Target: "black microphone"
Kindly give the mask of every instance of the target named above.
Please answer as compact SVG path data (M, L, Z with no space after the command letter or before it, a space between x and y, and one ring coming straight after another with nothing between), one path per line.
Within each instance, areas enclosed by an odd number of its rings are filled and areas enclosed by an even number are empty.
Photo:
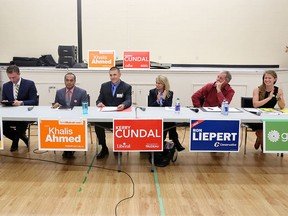
M32 107L28 107L27 110L30 111L35 107L33 105Z
M195 112L196 113L200 112L199 111L199 109L198 108L194 108L190 107L190 110Z
M143 111L147 110L145 109L147 108L143 107L138 106L137 108L136 106L136 111L138 108L141 109Z

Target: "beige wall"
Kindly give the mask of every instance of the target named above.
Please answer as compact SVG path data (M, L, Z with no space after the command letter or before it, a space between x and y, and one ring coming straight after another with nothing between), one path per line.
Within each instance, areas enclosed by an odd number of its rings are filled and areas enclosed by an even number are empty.
M278 64L282 67L288 67L288 55L285 51L288 35L288 0L255 0L251 1L245 0L182 0L178 1L156 0L137 1L133 0L108 0L104 1L82 0L83 20L83 59L87 59L87 53L89 49L102 49L115 50L118 58L122 59L122 50L151 50L151 60L167 63L214 64ZM0 0L0 62L9 62L13 56L21 56L38 57L42 54L52 54L57 62L58 57L57 50L58 45L77 45L76 0Z

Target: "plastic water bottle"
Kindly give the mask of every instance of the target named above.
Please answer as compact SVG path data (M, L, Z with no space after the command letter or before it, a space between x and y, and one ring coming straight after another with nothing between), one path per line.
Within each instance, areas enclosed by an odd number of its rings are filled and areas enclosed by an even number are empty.
M175 108L175 113L180 113L180 99L178 98L176 99Z
M228 115L229 111L229 106L228 101L224 99L221 106L221 114L226 115Z

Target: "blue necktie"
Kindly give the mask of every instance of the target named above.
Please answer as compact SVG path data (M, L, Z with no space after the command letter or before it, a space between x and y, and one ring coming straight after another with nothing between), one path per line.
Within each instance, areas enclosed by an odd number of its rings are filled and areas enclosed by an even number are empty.
M112 85L112 96L114 97L116 89L116 86L114 85Z

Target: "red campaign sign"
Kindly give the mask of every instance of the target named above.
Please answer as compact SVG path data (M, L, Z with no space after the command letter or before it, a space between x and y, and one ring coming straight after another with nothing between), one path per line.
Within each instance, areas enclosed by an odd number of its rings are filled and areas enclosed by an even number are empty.
M113 134L113 151L151 151L149 152L156 151L163 151L163 120L161 119L114 119L113 128L114 133Z
M123 66L124 69L145 69L150 68L150 52L146 51L124 51Z

